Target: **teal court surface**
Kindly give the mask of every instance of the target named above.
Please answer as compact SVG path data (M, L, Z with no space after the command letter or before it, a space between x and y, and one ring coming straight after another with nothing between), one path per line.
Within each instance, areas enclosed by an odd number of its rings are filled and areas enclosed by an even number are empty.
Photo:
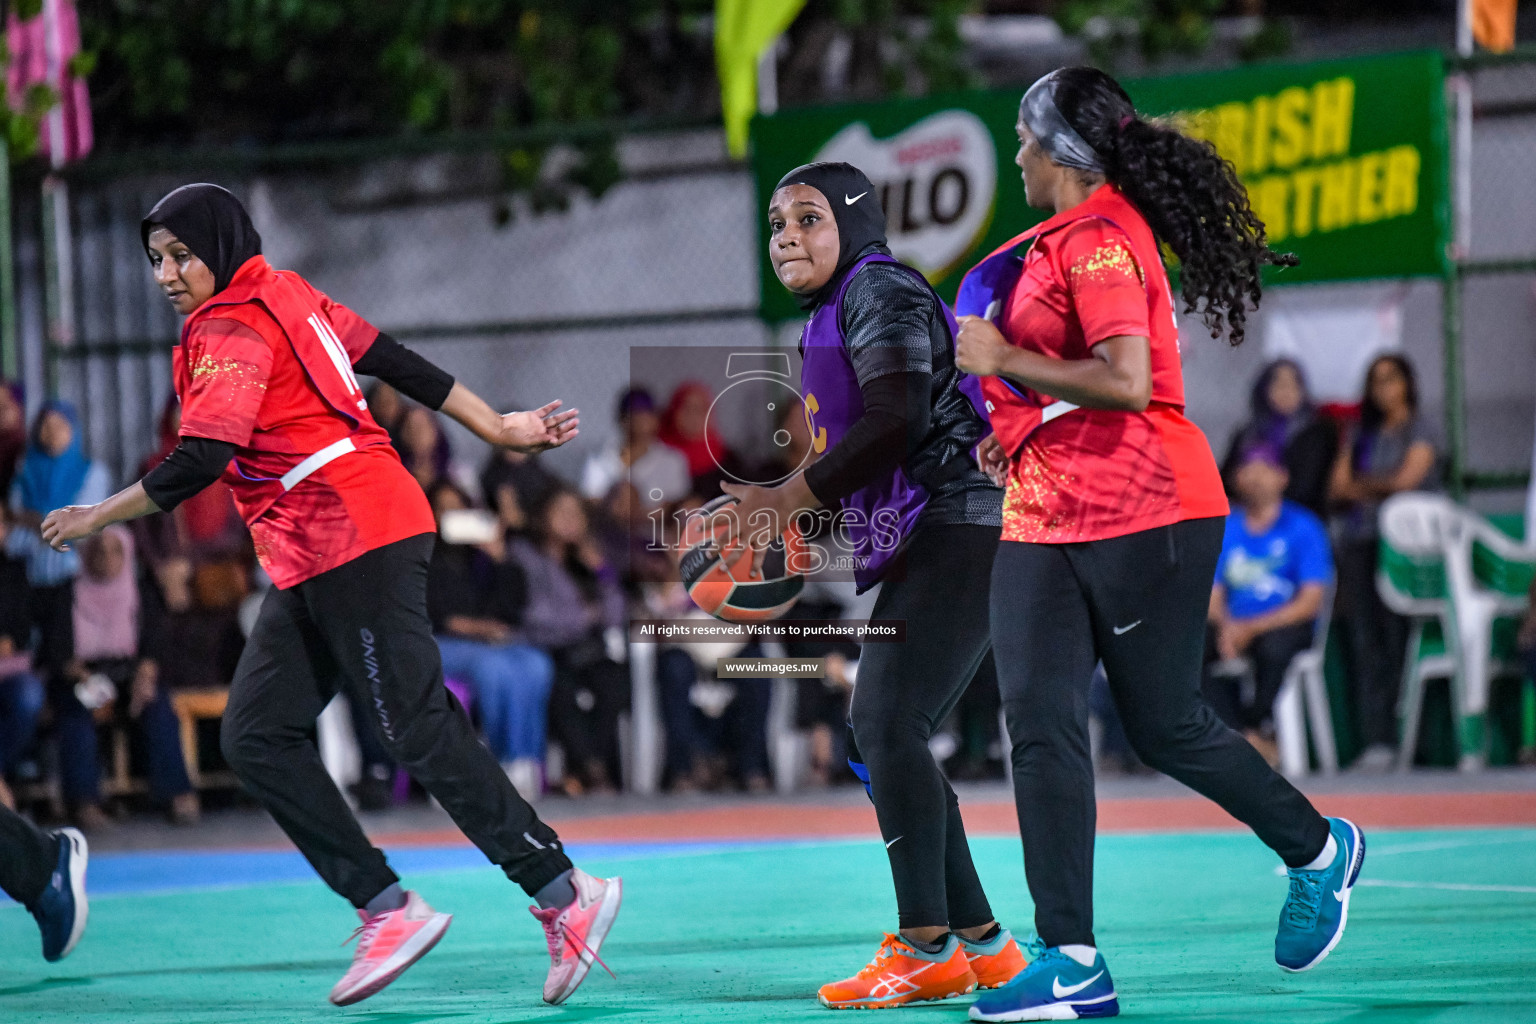
M625 877L625 907L603 953L617 980L596 969L567 1005L550 1009L538 1000L548 953L522 893L467 846L412 846L391 854L406 883L456 919L439 947L382 994L343 1010L325 999L350 959L342 944L356 922L349 907L315 880L299 856L287 850L103 853L92 859L90 928L76 953L57 965L41 961L34 923L19 906L0 906L0 1022L7 1024L260 1024L309 1021L471 1024L613 1020L614 1024L840 1020L813 1000L819 983L852 973L868 959L896 917L884 852L873 838L836 840L572 845L577 861L592 872ZM1342 944L1317 970L1286 975L1272 963L1273 928L1287 887L1272 855L1250 836L1236 832L1103 835L1098 842L1097 931L1129 1020L1287 1023L1536 1021L1536 828L1370 831L1367 857ZM999 919L1023 936L1032 930L1017 838L975 838L975 855ZM968 999L873 1013L922 1024L964 1020Z

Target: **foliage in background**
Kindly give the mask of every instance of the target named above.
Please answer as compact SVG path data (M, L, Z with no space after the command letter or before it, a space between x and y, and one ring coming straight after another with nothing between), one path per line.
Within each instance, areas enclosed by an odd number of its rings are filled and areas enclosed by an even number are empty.
M0 133L6 141L11 162L19 163L36 154L39 142L39 131L43 118L58 100L56 91L43 84L32 85L18 103L9 95L5 72L9 66L11 58L3 31L5 11L12 9L24 20L39 15L43 0L15 0L14 6L0 3ZM88 59L82 63L80 70L89 73Z
M713 0L224 0L192 4L179 0L98 0L80 7L85 45L100 58L90 83L98 135L103 148L186 144L259 146L288 141L451 132L492 132L647 115L710 113L714 79L707 21ZM531 195L536 206L563 206L575 189L599 193L617 178L612 140L552 156L547 145L533 145L506 152L502 170L508 188Z
M1214 19L1234 7L1228 0L1063 0L1056 9L1056 19L1066 33L1085 39L1094 62L1110 68L1132 50L1150 65L1181 56L1198 56L1206 51L1214 39ZM1241 41L1238 53L1243 60L1257 60L1278 56L1290 49L1291 39L1287 23L1270 19L1261 19L1256 30ZM1261 2L1236 5L1261 10Z
M780 64L779 93L786 106L836 98L865 100L900 94L913 94L961 89L982 84L964 65L964 47L958 29L959 17L981 6L969 0L811 0L788 34L788 46Z

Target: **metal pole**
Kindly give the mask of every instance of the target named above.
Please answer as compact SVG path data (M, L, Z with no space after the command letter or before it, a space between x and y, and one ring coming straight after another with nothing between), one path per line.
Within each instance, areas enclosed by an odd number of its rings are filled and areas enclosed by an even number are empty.
M1470 257L1471 243L1472 84L1469 74L1460 68L1446 80L1453 104L1451 244L1447 258L1443 286L1443 361L1446 441L1450 493L1456 500L1466 497L1466 417L1462 346L1463 342L1462 264ZM1458 0L1457 53L1464 58L1472 55L1474 48L1471 20L1471 0Z
M16 380L18 376L18 312L12 231L12 208L9 152L6 138L0 133L0 371L7 380Z
M760 114L769 115L776 113L778 106L778 84L777 61L781 37L777 37L764 48L759 57L758 68L758 110Z

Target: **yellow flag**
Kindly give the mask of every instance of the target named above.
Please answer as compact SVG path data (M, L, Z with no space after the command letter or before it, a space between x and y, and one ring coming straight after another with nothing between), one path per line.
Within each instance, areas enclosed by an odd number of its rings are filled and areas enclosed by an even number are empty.
M717 72L721 86L723 115L730 154L739 158L746 154L750 118L756 112L758 63L766 47L788 28L803 7L806 0L716 0L715 25L715 41Z
M1517 0L1471 0L1471 14L1473 34L1477 43L1493 52L1506 52L1514 49Z

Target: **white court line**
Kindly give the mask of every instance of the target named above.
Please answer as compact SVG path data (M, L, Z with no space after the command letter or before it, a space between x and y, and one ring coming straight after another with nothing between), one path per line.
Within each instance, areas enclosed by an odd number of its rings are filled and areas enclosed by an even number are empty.
M1361 879L1356 882L1356 886L1382 887L1416 889L1427 889L1453 891L1528 894L1536 895L1536 886L1500 885L1380 880L1378 879Z
M1382 849L1372 848L1368 849L1368 857L1372 859L1384 856L1499 844L1522 843L1536 843L1536 835L1522 835L1518 836L1450 839L1407 844Z
M1536 844L1536 835L1519 835L1515 836L1489 837L1473 839L1464 838L1428 841L1383 848L1368 848L1368 857L1372 860L1385 856L1426 852L1501 844L1516 844L1527 843ZM1288 873L1284 864L1276 866L1272 871L1276 876L1283 877Z

